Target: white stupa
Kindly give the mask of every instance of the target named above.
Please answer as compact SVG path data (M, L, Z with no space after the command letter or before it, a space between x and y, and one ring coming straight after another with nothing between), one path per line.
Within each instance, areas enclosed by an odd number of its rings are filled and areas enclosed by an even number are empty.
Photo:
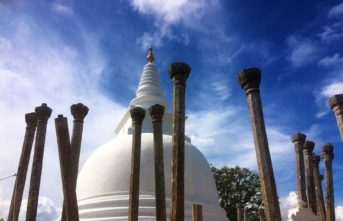
M77 193L79 206L80 220L91 221L102 221L109 220L128 221L128 205L129 195L132 137L131 118L128 110L117 127L115 131L117 135L113 140L96 149L86 162L79 174L77 188ZM131 105L139 106L146 109L147 113L143 123L142 131L141 154L140 189L139 214L139 220L150 221L155 221L154 155L152 125L148 109L151 105L158 104L165 106L167 111L167 103L163 96L163 93L157 69L153 62L152 50L149 50L148 60L149 62L145 65L135 98L131 101ZM210 169L208 162L199 150L191 143L190 139L186 135L185 149L185 221L192 221L192 204L199 204L203 205L203 211L204 221L227 221L225 212L219 205L215 182ZM166 195L167 205L167 218L169 216L171 185L172 119L172 114L166 111L163 120L163 135Z

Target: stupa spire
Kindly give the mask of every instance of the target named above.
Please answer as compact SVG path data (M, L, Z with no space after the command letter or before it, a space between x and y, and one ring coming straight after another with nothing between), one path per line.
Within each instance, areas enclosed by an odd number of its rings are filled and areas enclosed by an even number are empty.
M148 52L147 59L149 63L152 63L154 60L153 50L151 46L148 50Z
M148 63L144 66L138 88L136 92L136 97L131 101L131 105L135 106L139 106L144 108L148 108L153 105L159 104L167 108L167 103L163 96L163 92L158 71L156 66L153 62L155 58L154 57L151 46L148 50L148 54L147 57Z

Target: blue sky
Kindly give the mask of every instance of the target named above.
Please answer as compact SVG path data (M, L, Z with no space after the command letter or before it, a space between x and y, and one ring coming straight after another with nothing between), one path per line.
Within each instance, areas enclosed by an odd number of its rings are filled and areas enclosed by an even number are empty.
M328 96L343 92L343 1L252 1L186 0L162 1L152 0L90 1L9 1L0 2L0 112L2 119L0 126L0 174L5 177L16 171L25 126L23 116L45 101L54 111L49 123L41 192L41 218L47 220L56 215L61 203L62 194L49 188L61 189L56 144L52 118L61 113L69 116L69 105L80 101L89 106L91 110L87 118L81 160L82 164L96 147L114 137L114 129L135 94L141 72L146 60L147 47L153 46L165 95L170 103L172 95L171 82L167 74L167 66L174 61L183 61L191 64L192 70L187 87L187 134L210 162L216 165L243 166L256 170L257 168L248 111L244 94L236 80L238 72L243 68L255 66L262 70L261 94L277 186L284 212L291 204L290 192L295 190L295 174L294 149L289 137L298 130L306 133L309 139L316 142L315 152L319 153L321 146L328 141L335 146L334 173L336 205L340 214L337 218L343 219L343 192L339 188L343 183L343 151L334 115L327 105ZM12 191L13 179L0 182L0 216L4 215Z

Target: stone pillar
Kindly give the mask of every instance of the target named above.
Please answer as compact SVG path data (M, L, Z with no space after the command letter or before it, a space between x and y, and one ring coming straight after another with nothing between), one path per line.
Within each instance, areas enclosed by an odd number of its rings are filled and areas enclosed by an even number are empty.
M84 119L88 113L89 109L89 108L81 103L77 103L79 104L75 104L71 105L70 109L72 114L74 118L73 124L73 128L70 149L71 147L71 152L73 168L73 184L76 189L79 164L80 152L82 137ZM66 219L65 206L63 202L63 206L62 215L61 221L65 221Z
M303 202L307 202L306 190L305 171L304 161L303 150L303 146L307 136L299 132L296 132L291 138L291 139L294 144L296 161L297 184L297 191L301 198Z
M241 221L241 209L239 204L236 204L237 217L237 221Z
M154 142L154 157L155 165L154 163L155 173L155 186L156 208L156 221L166 221L166 212L165 189L165 184L164 167L163 140L162 121L164 113L164 106L157 104L150 107L149 111L152 119L153 128Z
M203 221L202 206L203 205L193 204L192 209L192 221Z
M89 108L81 103L71 105L70 109L74 119L73 122L73 127L70 147L71 147L72 162L74 166L73 165L73 170L74 184L76 188L77 179L79 164L80 153L82 137L84 119L88 113L89 109Z
M248 221L247 207L244 207L244 216L243 214L244 221Z
M266 221L265 213L263 208L261 206L259 209L259 215L260 221Z
M59 153L61 174L64 199L64 204L65 212L67 220L71 221L75 221L79 220L78 206L77 201L76 191L76 187L74 184L74 163L72 162L73 158L71 149L70 144L69 132L68 127L67 118L62 115L58 115L58 118L55 118L55 123L57 139Z
M322 193L322 199L321 200L324 204L325 206L324 196L322 186L322 182L324 178L324 177L321 173L320 176L320 190ZM326 215L326 210L325 213Z
M278 199L272 164L268 143L264 120L259 87L261 79L261 73L259 69L255 68L248 68L241 71L238 76L238 80L241 86L244 90L246 95L250 113L257 160L261 185L261 190L263 198L265 210L266 217L267 221L281 221L281 214Z
M325 208L323 199L323 195L321 187L320 175L319 170L320 156L316 155L313 155L313 166L314 180L316 196L317 208L317 212L320 221L324 221L326 220L325 215Z
M303 148L305 164L306 171L306 175L307 195L307 204L308 208L311 208L314 214L315 213L316 215L316 200L314 184L313 170L312 163L313 150L314 150L315 143L311 141L305 141Z
M324 162L325 170L325 187L326 192L325 197L326 220L329 221L335 221L335 217L334 196L333 180L332 165L332 161L334 157L333 148L332 144L327 143L329 144L325 144L322 148L322 158Z
M328 104L335 114L336 119L337 123L340 133L342 141L343 141L343 94L338 94L329 98Z
M25 185L28 167L30 159L31 152L36 128L37 124L37 117L35 113L29 113L25 115L25 120L27 125L20 159L15 183L11 201L9 213L8 220L13 221L18 221L19 214L22 200L23 193Z
M35 108L35 112L37 116L37 130L35 140L34 154L33 159L31 175L30 183L28 200L27 207L26 220L32 221L36 221L37 210L39 195L41 176L42 169L43 163L44 150L46 134L47 121L51 115L52 109L48 107L44 102L42 105Z
M170 65L168 72L173 82L173 136L172 140L173 146L172 172L171 207L170 214L171 212L171 221L184 221L184 179L185 161L184 157L185 151L184 149L185 145L185 97L186 81L190 73L191 69L189 65L181 62L177 62Z
M131 168L130 185L129 206L129 216L128 221L138 221L139 197L139 189L140 171L140 167L141 145L141 137L142 123L145 116L145 110L140 107L132 107L130 110L132 121L133 132L132 139L132 145Z

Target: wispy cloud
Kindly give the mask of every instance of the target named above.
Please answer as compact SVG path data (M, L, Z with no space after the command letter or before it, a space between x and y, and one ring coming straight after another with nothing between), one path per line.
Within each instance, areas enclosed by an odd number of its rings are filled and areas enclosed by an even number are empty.
M299 67L307 64L314 61L317 57L317 53L319 49L315 42L309 39L296 35L292 35L287 39L287 43L289 47L290 53L289 57L288 58L291 62L294 67Z
M343 3L341 3L337 5L330 9L329 13L328 11L328 16L331 17L338 16L343 14Z
M202 16L206 8L211 2L203 0L198 1L196 0L168 0L164 1L152 0L132 0L131 3L134 9L143 14L149 15L153 16L160 21L167 24L173 24L181 22L187 23L191 20L197 19Z
M338 53L333 54L335 55L325 57L320 60L318 64L322 66L328 67L330 68L334 68L338 66L339 66L343 67L343 56L342 56Z
M46 102L54 110L48 125L41 186L41 194L54 201L53 203L45 198L40 198L40 204L48 205L48 211L41 210L41 214L51 215L55 212L50 208L60 204L62 192L55 130L53 120L60 112L69 118L69 127L72 123L69 108L72 103L82 102L91 109L85 120L83 142L81 156L81 166L94 148L114 137L114 129L116 122L120 119L126 108L105 96L100 84L101 77L106 67L107 62L101 51L97 46L97 39L87 34L87 31L73 20L73 16L69 16L71 25L75 23L75 27L82 39L78 47L57 37L59 33L52 28L50 29L39 23L44 21L34 20L18 13L10 22L1 23L0 34L0 73L1 77L0 90L0 114L4 117L0 126L0 146L9 148L0 148L1 174L13 174L17 169L25 128L24 114L33 111L34 107ZM14 180L1 183L0 187L3 191L3 201L8 200L11 196ZM40 220L52 220L43 218ZM51 35L46 35L47 31Z
M63 15L71 15L73 14L73 10L69 5L65 4L57 3L57 2L52 4L52 8L54 11Z
M339 39L343 38L343 27L342 25L343 23L342 21L334 22L335 23L325 25L321 33L319 33L319 36L323 42L328 43L338 40L341 40Z
M328 98L334 95L343 93L343 57L339 53L335 53L335 54L331 56L327 56L321 59L318 63L318 65L324 68L326 72L328 72L330 77L324 81L319 85L319 89L316 90L314 94L316 101L319 106L319 110L315 117L320 118L331 112L327 106L327 102Z
M190 40L188 32L179 32L173 31L173 26L178 25L182 25L191 28L197 28L201 24L200 21L204 15L208 13L210 9L217 5L217 1L193 0L175 0L177 1L169 0L165 1L151 0L131 0L132 7L141 14L150 16L154 18L154 25L152 32L146 32L136 40L145 49L151 45L158 48L163 45L163 41L170 40L177 41L187 46Z
M343 36L343 21L342 17L343 13L343 3L339 3L341 4L335 6L329 10L328 15L329 20L328 20L327 24L323 26L323 30L319 33L319 36L324 43L331 43L337 41L342 40Z
M335 209L336 221L343 221L343 205L337 205Z

